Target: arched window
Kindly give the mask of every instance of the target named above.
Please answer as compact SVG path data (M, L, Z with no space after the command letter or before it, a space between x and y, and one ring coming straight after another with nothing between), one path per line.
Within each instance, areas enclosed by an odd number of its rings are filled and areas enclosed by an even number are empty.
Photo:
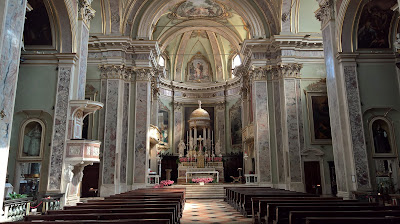
M160 66L164 67L165 65L165 60L163 56L160 56L159 58L159 62L158 62Z
M41 160L43 152L44 139L45 127L44 123L38 119L30 119L23 123L20 131L19 152L19 160L32 161L36 161Z
M242 63L239 55L237 55L233 58L232 63L232 69L235 69L236 67L241 65Z

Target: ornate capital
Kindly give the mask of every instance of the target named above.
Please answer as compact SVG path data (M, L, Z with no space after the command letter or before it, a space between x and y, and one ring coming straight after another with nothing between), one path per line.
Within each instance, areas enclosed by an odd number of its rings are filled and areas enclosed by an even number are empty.
M120 79L128 81L130 81L132 76L132 69L130 68L128 68L124 65L100 65L99 68L101 71L101 78L104 79Z
M177 111L181 110L182 108L182 103L176 102L174 102L174 110Z
M322 22L322 27L324 27L330 20L334 19L334 4L332 0L318 0L320 8L315 12L315 15L318 20Z
M250 79L253 81L261 81L265 80L266 82L267 78L267 72L268 68L266 67L262 67L260 68L254 68L254 69L250 71Z
M300 72L303 66L301 65L303 64L292 63L294 64L288 64L282 65L272 66L270 70L274 79L285 78L299 78L301 73Z
M135 69L136 77L136 81L152 81L154 72L153 69L149 68L142 68L138 69Z
M82 20L83 20L87 23L89 23L91 19L93 19L96 11L91 7L91 4L93 0L79 0L78 2L79 10L79 14Z
M220 102L216 104L216 109L219 110L225 110L225 102Z

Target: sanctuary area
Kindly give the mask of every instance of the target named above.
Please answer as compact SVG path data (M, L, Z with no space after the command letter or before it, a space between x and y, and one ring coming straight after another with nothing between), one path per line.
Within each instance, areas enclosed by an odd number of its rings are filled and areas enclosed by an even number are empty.
M394 203L400 196L400 164L399 160L400 130L400 49L399 2L395 0L1 0L0 5L0 201L0 220L20 220L30 208L56 210L95 197L106 198L135 190L145 195L143 188L150 189L173 184L179 194L196 195L188 189L205 184L210 187L208 198L224 196L224 186L260 187L269 192L292 192L301 197L311 194L350 199L371 199ZM238 194L249 192L231 189ZM205 199L204 192L197 197Z

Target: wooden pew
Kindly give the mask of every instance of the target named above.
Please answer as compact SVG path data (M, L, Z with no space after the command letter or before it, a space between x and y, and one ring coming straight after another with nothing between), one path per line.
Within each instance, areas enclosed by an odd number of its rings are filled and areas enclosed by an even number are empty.
M306 223L306 218L309 217L385 217L387 216L400 217L400 212L395 210L387 211L388 210L385 210L381 211L295 211L291 212L290 216L289 221L288 223L293 224L302 224ZM280 223L282 222L278 222L276 223Z
M305 206L296 206L290 205L292 206L277 206L276 211L276 213L274 223L288 223L289 221L291 212L303 211L316 212L333 211L337 212L344 211L366 211L364 210L371 211L378 211L397 210L398 213L400 208L396 207L388 207L373 205L369 206L353 205L336 205L326 206L328 205L322 206L315 205Z
M344 224L399 224L400 222L400 218L398 217L338 217L334 216L336 217L310 217L306 219L306 223L309 224L339 224L337 223Z
M259 222L260 224L262 219L263 221L265 216L268 216L268 210L272 207L268 207L268 203L295 203L293 204L302 203L312 203L333 202L343 202L342 198L330 197L320 197L316 198L312 197L292 197L280 198L272 197L268 198L264 197L253 197L252 200L252 213L254 212L255 219L254 222ZM355 200L349 200L345 203L358 202ZM271 211L275 211L275 208L271 208L274 209Z
M70 221L72 220L56 221L41 221L43 220L37 221L26 221L14 222L10 222L10 224L13 224L17 223L21 224L30 223L28 224L35 223L56 224L68 223L81 224L90 224L94 223L111 224L117 223L122 224L130 224L134 223L139 224L169 224L171 220L165 219L126 219L122 220L76 220Z
M109 220L132 219L168 219L171 224L173 219L173 212L141 212L139 213L129 213L131 214L123 213L98 213L70 215L64 215L60 214L56 215L31 216L26 216L25 221L43 220L47 221L66 220L78 220L76 221L85 220Z

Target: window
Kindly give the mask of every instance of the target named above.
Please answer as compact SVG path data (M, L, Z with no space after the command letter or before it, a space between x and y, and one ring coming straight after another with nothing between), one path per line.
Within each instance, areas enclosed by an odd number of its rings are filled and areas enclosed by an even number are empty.
M159 61L160 62L158 62L160 66L164 67L165 65L165 61L164 57L160 56Z
M239 55L237 55L233 58L232 63L232 69L235 69L236 67L241 65L242 63Z

